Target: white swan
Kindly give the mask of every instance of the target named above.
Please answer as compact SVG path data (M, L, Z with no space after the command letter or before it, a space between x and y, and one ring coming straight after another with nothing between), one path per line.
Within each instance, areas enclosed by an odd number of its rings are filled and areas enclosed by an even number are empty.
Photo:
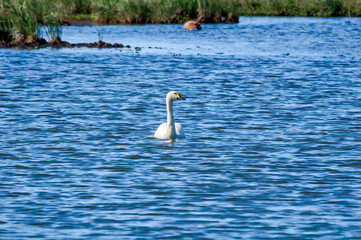
M178 100L187 100L181 96L180 95L180 94L175 91L172 91L167 94L166 98L167 118L167 123L163 123L159 126L154 135L155 138L162 139L167 139L184 138L185 136L184 132L181 125L179 123L175 123L174 121L173 110L173 101Z

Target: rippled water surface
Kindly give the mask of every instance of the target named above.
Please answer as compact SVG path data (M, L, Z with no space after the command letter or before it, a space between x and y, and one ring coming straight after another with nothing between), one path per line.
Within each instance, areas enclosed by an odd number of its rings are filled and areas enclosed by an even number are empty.
M103 26L91 27L63 27L63 39L72 43L98 41L98 32L103 34L103 41L129 44L132 48L114 49L76 49L0 50L0 239L175 239L361 239L361 71L361 18L241 18L237 25L204 25L200 32L184 32L179 25ZM187 100L174 103L176 121L182 124L187 138L171 142L154 139L153 134L159 124L166 121L165 96L169 90L178 90Z

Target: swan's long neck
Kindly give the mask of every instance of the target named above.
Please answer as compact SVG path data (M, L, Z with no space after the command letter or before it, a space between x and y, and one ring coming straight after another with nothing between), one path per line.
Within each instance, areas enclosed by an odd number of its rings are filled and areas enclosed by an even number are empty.
M174 124L173 108L173 101L167 98L166 102L167 112L167 125L170 126L174 127L175 123Z

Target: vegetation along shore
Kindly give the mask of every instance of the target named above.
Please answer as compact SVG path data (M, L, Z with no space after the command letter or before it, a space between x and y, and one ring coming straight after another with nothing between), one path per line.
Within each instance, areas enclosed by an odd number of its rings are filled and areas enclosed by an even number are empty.
M0 0L0 42L2 47L10 47L21 44L26 45L45 46L41 34L40 27L44 25L50 42L45 44L55 45L61 43L61 25L65 25L77 23L94 24L120 24L167 23L183 23L190 19L196 19L201 23L232 23L238 21L239 16L305 16L324 17L347 16L352 17L361 15L361 0L221 0L104 0ZM103 44L94 43L94 46ZM67 43L63 46L72 46Z

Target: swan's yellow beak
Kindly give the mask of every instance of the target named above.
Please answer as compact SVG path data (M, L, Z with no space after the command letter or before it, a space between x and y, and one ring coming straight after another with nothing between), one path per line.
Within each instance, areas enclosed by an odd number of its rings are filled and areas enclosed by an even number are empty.
M177 93L176 95L178 100L187 100L181 96Z

